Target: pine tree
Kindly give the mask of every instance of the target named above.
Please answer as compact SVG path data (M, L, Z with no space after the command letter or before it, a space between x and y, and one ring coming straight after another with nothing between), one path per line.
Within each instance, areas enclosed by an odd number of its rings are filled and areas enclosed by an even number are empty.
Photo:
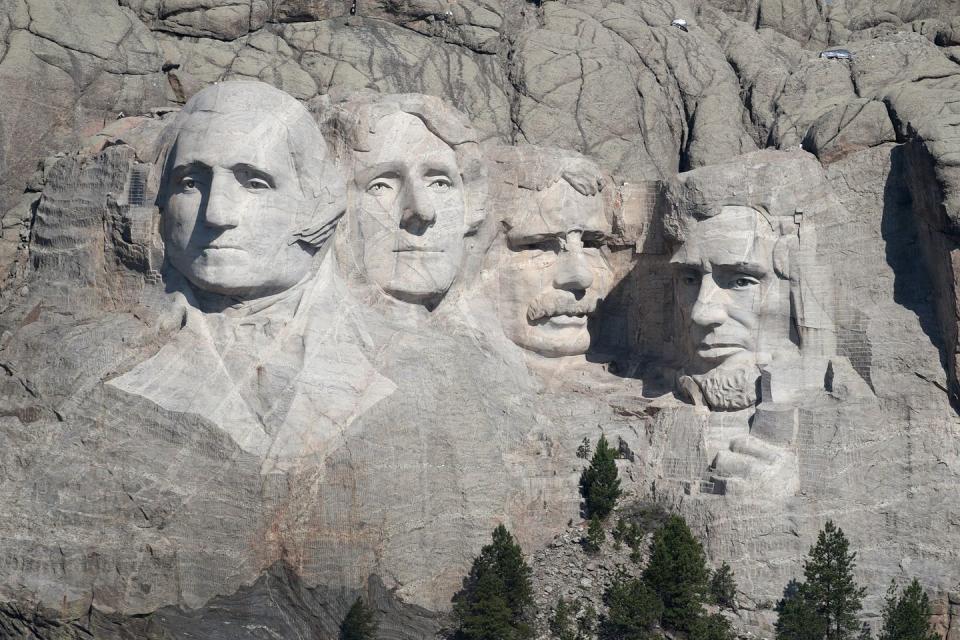
M861 601L866 589L857 586L853 577L856 553L849 551L849 544L842 530L836 527L832 521L828 521L819 533L817 542L810 550L804 564L805 583L791 582L777 608L779 618L776 627L779 640L851 640L862 631L857 616L861 608Z
M644 581L626 576L620 572L604 595L608 610L608 614L601 624L601 637L607 640L645 640L653 637L653 629L663 613L663 604L654 591Z
M731 567L724 561L720 568L713 572L710 581L710 593L714 602L720 607L735 610L736 608L736 591L737 587Z
M594 515L590 520L588 527L587 534L584 544L585 549L589 552L596 553L600 551L601 545L606 541L606 535L601 522L598 516Z
M378 627L373 611L363 603L362 599L359 596L349 610L347 615L340 627L340 640L373 640L377 631Z
M479 569L471 576L472 581L469 596L455 603L454 613L459 623L455 637L459 640L517 640L530 636L521 634L513 623L513 613L507 603L503 581L492 566L478 567L475 561L474 567Z
M553 637L559 640L577 640L578 634L574 622L577 607L567 602L564 598L560 597L554 610L553 614L548 621L548 626Z
M735 635L730 624L729 620L720 614L713 614L711 615L702 615L697 618L692 625L688 640L735 640Z
M819 534L817 543L810 551L804 565L806 595L815 606L818 614L824 618L826 640L848 640L858 634L860 626L857 616L861 609L861 602L866 590L855 583L853 575L856 553L849 551L849 544L842 530L829 520Z
M932 613L928 597L915 577L898 598L896 584L892 581L888 590L883 611L883 621L878 640L938 640L939 636L930 628L930 617Z
M457 636L463 640L521 640L532 636L532 630L526 619L533 602L532 591L530 580L531 570L525 561L521 550L504 526L500 524L492 533L492 543L483 547L479 555L474 561L463 590L454 596L454 616L458 623Z
M663 602L664 608L662 620L664 626L674 630L689 632L694 621L700 616L707 586L708 572L705 556L701 545L693 536L685 522L680 516L672 515L664 526L655 533L650 548L650 558L643 575L645 580Z
M595 515L604 520L613 509L617 500L621 495L620 482L615 461L617 453L608 443L605 436L601 435L588 467L582 472L580 480L580 490L586 504L586 513L589 517Z
M824 620L818 615L815 605L807 598L805 585L794 579L789 582L785 588L783 598L777 603L776 610L779 616L775 625L776 636L778 640L822 640L826 633Z

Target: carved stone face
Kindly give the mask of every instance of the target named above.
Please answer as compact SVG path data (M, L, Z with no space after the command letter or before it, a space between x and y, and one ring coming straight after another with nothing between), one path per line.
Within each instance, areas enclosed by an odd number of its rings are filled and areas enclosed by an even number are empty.
M221 114L201 112L190 114L178 136L165 180L164 234L167 254L173 266L197 287L208 292L247 298L254 298L283 291L303 279L311 270L313 250L294 240L294 233L308 225L310 215L287 144L287 131L280 123L263 114L245 113Z
M591 344L587 326L588 320L611 285L612 271L600 249L611 230L605 216L603 199L598 195L582 195L562 179L542 191L527 191L519 205L525 207L524 214L512 216L520 222L508 231L506 246L499 246L494 257L498 273L498 311L505 334L519 346L547 357L567 356L585 354Z
M368 278L388 294L404 301L433 307L443 297L459 273L464 253L466 203L463 184L454 150L429 130L419 118L405 113L395 113L377 120L375 131L367 138L370 151L355 151L353 194L359 249Z
M689 356L688 371L700 375L721 367L731 370L740 365L753 367L761 354L772 354L779 349L790 348L790 316L789 283L775 274L773 262L774 249L779 236L761 213L749 207L726 206L718 215L695 223L689 236L671 260L676 270L676 284Z

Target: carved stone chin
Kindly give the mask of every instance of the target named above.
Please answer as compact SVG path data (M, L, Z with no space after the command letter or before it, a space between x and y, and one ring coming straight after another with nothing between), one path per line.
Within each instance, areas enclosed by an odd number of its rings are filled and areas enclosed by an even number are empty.
M735 411L752 407L757 403L758 397L757 389L760 376L760 371L753 362L720 366L703 374L689 376L696 384L707 406L716 411Z

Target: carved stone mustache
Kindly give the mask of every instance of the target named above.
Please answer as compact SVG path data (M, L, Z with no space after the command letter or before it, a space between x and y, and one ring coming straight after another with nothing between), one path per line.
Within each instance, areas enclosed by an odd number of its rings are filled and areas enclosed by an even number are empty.
M535 322L541 319L559 315L580 316L591 315L597 308L599 298L596 294L588 293L578 300L571 293L564 291L552 291L540 295L529 305L526 316L529 322Z

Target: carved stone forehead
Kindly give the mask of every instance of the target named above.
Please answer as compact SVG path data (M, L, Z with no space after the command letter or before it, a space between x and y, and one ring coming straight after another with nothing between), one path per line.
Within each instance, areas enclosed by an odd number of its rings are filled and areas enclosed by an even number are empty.
M609 236L612 231L611 224L605 213L604 200L601 195L585 195L578 192L566 180L560 180L541 191L518 188L518 196L509 206L516 209L503 213L507 228L507 238L512 242L530 238L562 235L578 229L586 234Z
M188 101L183 110L182 114L197 114L201 113L218 114L254 114L269 115L273 120L291 128L305 127L313 124L313 120L304 106L290 95L265 83L242 81L230 81L209 86L196 94Z
M717 215L689 223L686 238L670 261L674 263L695 265L708 264L714 266L735 266L745 264L771 264L773 257L773 248L780 235L765 213L751 207L730 205L721 207Z
M270 114L251 112L216 113L212 112L194 112L187 116L181 126L174 151L176 163L201 162L211 166L224 163L231 164L243 163L265 170L281 167L293 169L288 142L289 134L287 128Z
M412 166L426 163L442 163L446 169L457 173L457 157L453 148L428 129L422 120L413 115L398 111L385 116L379 122L379 126L367 136L367 150L354 152L355 157L364 164L371 165L378 163L395 161L401 159Z

